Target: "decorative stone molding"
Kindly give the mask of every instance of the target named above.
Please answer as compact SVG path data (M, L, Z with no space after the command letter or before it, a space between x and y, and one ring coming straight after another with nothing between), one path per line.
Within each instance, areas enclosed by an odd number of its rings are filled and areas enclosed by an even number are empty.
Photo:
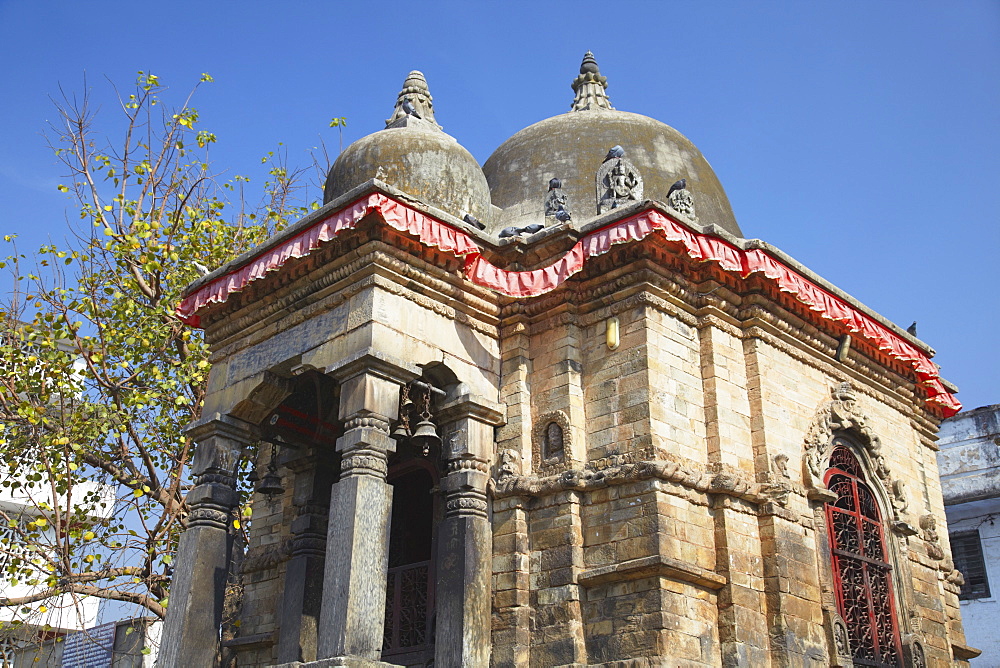
M287 539L282 542L250 548L247 552L241 566L241 573L250 573L265 570L276 566L290 557L292 552L292 539Z
M211 527L225 530L227 528L231 510L221 505L199 505L190 511L186 519L188 528L200 526Z
M825 486L822 480L828 465L834 437L837 432L845 432L854 436L865 449L873 465L876 476L888 487L889 471L878 435L868 426L869 418L860 411L855 393L850 383L842 382L832 390L833 400L824 405L816 414L805 439L805 469L804 476L810 498L828 500L831 493Z
M722 575L687 562L662 555L655 555L647 557L633 559L614 564L592 568L581 572L576 577L577 583L588 588L609 584L660 576L666 577L676 581L685 581L712 590L719 590L727 584L727 579Z
M547 476L528 475L524 476L510 475L498 480L495 489L495 498L515 496L542 497L565 491L590 491L613 485L625 484L645 480L658 479L702 495L719 494L738 498L757 505L765 504L773 500L765 485L747 480L739 473L719 465L714 465L711 470L700 470L671 461L655 460L610 467L603 470L581 469L566 470L560 474ZM700 505L707 505L710 501L704 496Z
M366 240L372 249L360 257L338 265L338 254L324 246L319 253L306 259L324 268L322 272L315 273L310 281L295 287L272 301L263 302L253 298L246 305L241 304L238 312L216 322L212 319L210 310L205 314L205 327L212 340L222 342L232 337L245 338L272 316L308 301L312 295L323 292L343 281L351 280L338 293L306 307L299 317L335 308L362 290L374 284L375 278L370 273L380 266L389 269L400 278L397 282L384 278L377 285L446 317L464 322L475 329L490 333L490 325L455 307L461 305L484 317L494 317L498 314L497 295L463 281L459 286L451 273L435 265L420 260L391 245L379 240ZM431 299L413 290L417 286L454 298L451 306L436 299ZM279 273L269 280L289 279ZM275 286L269 282L273 293ZM404 254L407 260L399 259Z
M359 449L345 452L341 464L341 471L344 476L355 475L370 475L384 480L387 473L387 457L386 453L371 449Z
M449 460L446 465L446 473L450 473L464 471L471 471L488 472L489 468L488 464L482 460L470 458L457 459Z
M450 517L473 516L486 518L488 506L485 493L475 490L463 490L448 496L445 505L445 516Z

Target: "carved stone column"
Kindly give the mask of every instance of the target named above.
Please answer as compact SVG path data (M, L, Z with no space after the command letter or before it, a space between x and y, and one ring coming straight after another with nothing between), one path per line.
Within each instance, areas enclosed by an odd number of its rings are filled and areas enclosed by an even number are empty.
M445 517L439 529L437 563L435 661L436 666L488 667L490 662L491 624L492 533L487 514L486 486L489 478L488 469L494 442L494 426L502 423L502 414L493 402L465 394L438 409L438 418L447 425L442 453L448 469L439 484L445 500Z
M336 474L331 465L329 452L312 449L309 453L286 462L286 466L294 473L293 503L296 515L291 524L291 553L286 569L281 611L280 634L278 642L278 661L282 663L297 661L314 661L317 656L318 628L322 602L330 492Z
M341 480L332 486L318 653L319 658L344 657L374 661L380 658L383 637L392 488L386 481L388 455L396 449L388 433L390 422L398 416L399 385L412 379L404 370L369 358L362 359L335 373L341 384L339 418L345 422L345 433L337 441L337 450L342 453Z
M238 498L235 489L235 472L246 444L253 439L251 426L233 418L216 414L189 428L188 433L198 445L194 457L192 472L198 482L187 496L186 501L190 510L187 520L187 527L180 539L175 561L175 570L159 659L161 665L191 668L214 667L219 645L219 630L222 619L224 597L232 547L228 527Z

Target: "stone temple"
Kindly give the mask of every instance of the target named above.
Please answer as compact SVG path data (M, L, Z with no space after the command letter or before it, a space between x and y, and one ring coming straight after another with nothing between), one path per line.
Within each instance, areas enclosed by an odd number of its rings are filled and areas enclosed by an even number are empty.
M161 654L164 666L213 666L218 653L237 666L685 666L964 666L978 651L966 646L957 602L962 578L950 558L944 511L935 455L938 423L961 407L931 359L933 349L765 242L745 238L714 170L690 140L658 120L613 108L596 61L588 52L574 81L571 110L528 127L504 142L482 166L441 127L423 74L410 73L385 128L346 147L329 172L322 208L190 286L177 312L190 325L204 329L213 362L202 420L189 428L197 447L186 532L182 536ZM236 475L247 460L259 479L246 555L231 540ZM239 605L225 594L241 587Z

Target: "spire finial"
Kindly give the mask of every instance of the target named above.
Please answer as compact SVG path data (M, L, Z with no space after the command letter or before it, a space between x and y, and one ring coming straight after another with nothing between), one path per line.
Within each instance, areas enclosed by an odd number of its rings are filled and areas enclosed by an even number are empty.
M398 96L394 111L390 119L386 120L386 127L396 127L408 124L411 118L421 119L440 129L434 117L433 102L426 80L422 72L415 70L409 73Z
M571 111L582 111L592 109L613 109L606 93L607 83L607 78L601 75L596 60L589 50L584 56L580 68L580 74L573 80L572 87L575 93L575 98L571 107Z

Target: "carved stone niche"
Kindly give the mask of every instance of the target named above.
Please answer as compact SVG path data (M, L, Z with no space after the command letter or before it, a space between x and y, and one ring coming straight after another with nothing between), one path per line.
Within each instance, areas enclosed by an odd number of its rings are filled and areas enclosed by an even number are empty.
M927 668L927 663L923 640L916 634L906 634L902 639L902 644L903 662L905 666L916 668Z
M827 633L827 639L830 652L830 667L835 668L854 668L853 657L850 646L850 641L845 622L837 612L824 609L824 626Z
M641 201L643 197L643 179L633 164L625 158L613 158L603 163L597 173L596 185L597 193L598 213L602 214L622 206L635 202Z
M566 466L568 456L572 449L572 434L569 417L565 412L558 410L539 416L535 422L532 432L532 459L534 472L539 475L560 470Z

